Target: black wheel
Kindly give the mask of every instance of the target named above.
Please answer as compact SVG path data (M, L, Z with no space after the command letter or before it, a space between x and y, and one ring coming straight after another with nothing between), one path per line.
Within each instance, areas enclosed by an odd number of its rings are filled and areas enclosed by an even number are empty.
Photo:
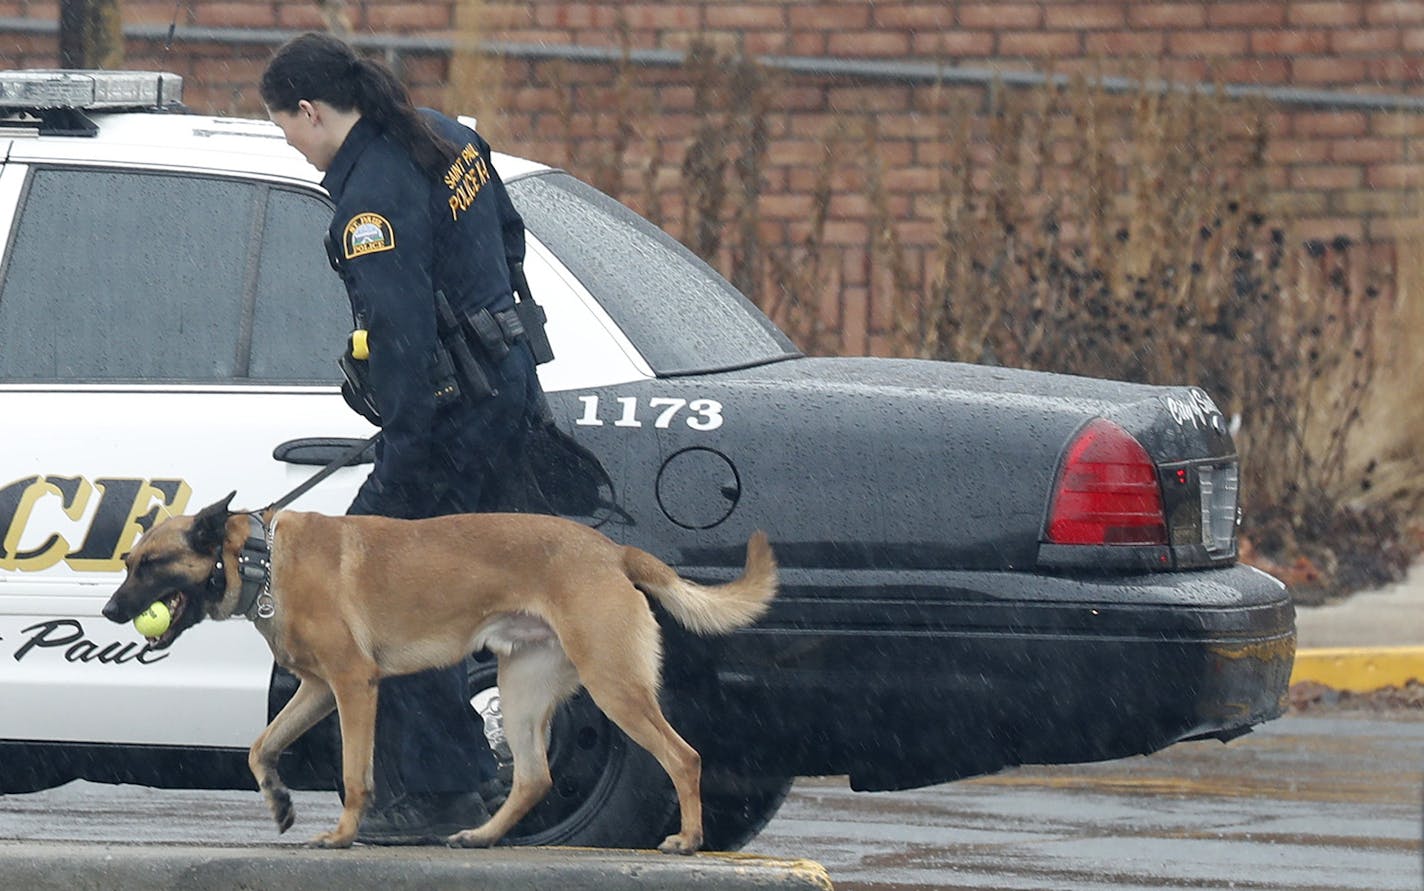
M502 843L517 845L579 845L597 847L651 848L679 829L680 813L672 782L656 760L608 720L583 690L558 710L550 731L549 764L554 788L511 832ZM704 764L702 790L705 850L739 850L772 819L792 786L792 777L744 777L731 766ZM486 734L499 764L499 776L484 790L486 799L496 805L512 781L512 757L504 738L494 662L470 661L471 704L484 717Z
M705 850L738 851L754 838L775 815L791 789L793 778L779 777L742 777L729 768L704 764L702 788Z
M549 745L549 765L554 788L505 838L503 845L576 845L598 847L656 848L677 821L677 800L670 779L651 755L632 742L603 715L584 691L561 706L552 722ZM494 662L470 661L471 702L485 719L485 731L500 764L499 776L494 784L506 792L512 773L512 758L504 739ZM497 797L491 789L486 789L486 798Z

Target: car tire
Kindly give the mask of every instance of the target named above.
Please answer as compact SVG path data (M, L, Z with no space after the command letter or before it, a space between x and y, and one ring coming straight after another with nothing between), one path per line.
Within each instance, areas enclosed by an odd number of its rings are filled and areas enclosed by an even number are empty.
M754 838L774 817L790 791L794 777L742 777L716 765L705 765L702 787L705 850L738 851Z
M548 752L553 788L500 842L509 845L569 845L599 847L653 848L665 838L669 822L676 820L677 800L670 779L653 757L630 740L601 713L584 690L560 706L551 724ZM484 789L487 802L496 806L512 775L512 757L504 743L497 694L495 662L469 660L471 702L485 720L486 732L499 764L498 777Z
M549 762L554 788L501 842L508 845L565 845L646 849L655 847L679 827L680 815L676 794L668 775L650 754L627 738L595 705L583 690L558 709L550 729ZM706 850L736 850L753 837L772 817L791 786L790 778L773 778L749 782L724 769L706 769L702 782ZM471 703L485 720L486 733L499 765L499 776L484 789L489 804L497 806L512 776L512 757L503 739L494 661L469 660Z

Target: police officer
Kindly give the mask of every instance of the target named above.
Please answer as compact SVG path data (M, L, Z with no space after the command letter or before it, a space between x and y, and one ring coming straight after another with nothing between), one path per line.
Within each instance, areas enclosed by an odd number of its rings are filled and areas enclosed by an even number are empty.
M261 99L288 142L319 170L336 207L328 235L328 249L346 285L358 329L366 331L364 402L377 412L382 429L375 465L347 512L412 519L477 510L490 494L493 468L507 461L542 399L532 356L512 310L511 268L524 258L524 227L491 163L489 145L475 131L430 110L413 108L407 92L390 70L328 34L304 34L276 51L261 77ZM375 797L357 839L378 845L431 842L488 819L477 789L495 770L480 719L469 705L464 667L384 680L381 684L375 756ZM459 318L483 319L485 340L471 334L459 350L472 346L480 368L451 376L449 338L437 307L443 304Z

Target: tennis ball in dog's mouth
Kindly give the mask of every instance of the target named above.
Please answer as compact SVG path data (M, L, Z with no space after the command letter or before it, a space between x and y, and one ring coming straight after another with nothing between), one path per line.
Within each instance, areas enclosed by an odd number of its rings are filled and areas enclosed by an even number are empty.
M134 619L133 625L138 632L146 638L157 638L164 634L169 628L172 618L170 608L162 601L158 601Z

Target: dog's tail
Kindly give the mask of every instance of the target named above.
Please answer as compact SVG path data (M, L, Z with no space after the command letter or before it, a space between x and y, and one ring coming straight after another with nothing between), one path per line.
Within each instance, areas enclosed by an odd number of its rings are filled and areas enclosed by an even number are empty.
M651 554L633 547L624 547L624 572L632 583L658 600L681 625L700 635L724 634L752 623L764 614L777 591L777 564L765 534L757 530L748 541L745 569L737 579L722 585L704 586L683 579L670 567Z

